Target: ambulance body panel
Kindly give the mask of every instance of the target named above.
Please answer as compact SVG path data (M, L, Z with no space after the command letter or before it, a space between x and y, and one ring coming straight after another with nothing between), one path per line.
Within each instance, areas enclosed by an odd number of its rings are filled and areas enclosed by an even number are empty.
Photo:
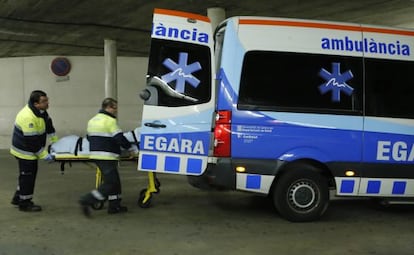
M232 17L223 22L213 36L208 19L185 13L155 9L149 69L148 97L145 101L141 142L140 170L188 175L191 184L198 187L217 187L258 193L272 196L276 207L284 218L294 221L307 221L320 218L329 203L329 189L336 189L336 196L355 196L411 199L414 194L414 107L411 101L414 95L414 84L410 75L414 67L414 32L410 30L346 23L259 17ZM183 36L172 37L168 35L169 27L177 28ZM160 89L166 86L175 93Z

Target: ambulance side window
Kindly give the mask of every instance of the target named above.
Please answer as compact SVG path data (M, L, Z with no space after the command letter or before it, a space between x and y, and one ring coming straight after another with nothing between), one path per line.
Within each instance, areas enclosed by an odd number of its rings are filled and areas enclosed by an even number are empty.
M242 69L238 105L238 109L255 110L282 111L328 113L335 113L357 115L362 115L363 62L362 58L355 57L322 55L318 54L283 52L252 51L246 53ZM337 88L345 87L344 82L348 85L347 90ZM325 69L325 77L319 74Z
M410 61L375 59L365 59L366 81L366 115L369 116L385 117L404 118L414 118L414 105L412 102L414 98L414 81L413 76L414 66L414 62Z

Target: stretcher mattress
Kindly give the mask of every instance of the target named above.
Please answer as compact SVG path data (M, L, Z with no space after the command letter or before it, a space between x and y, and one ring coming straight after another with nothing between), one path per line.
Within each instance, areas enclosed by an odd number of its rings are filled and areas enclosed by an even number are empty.
M49 153L54 156L57 161L62 160L88 160L90 151L89 150L89 142L87 138L76 135L69 135L60 138L57 142L53 143L49 148ZM136 128L135 130L124 132L124 135L131 144L131 145L139 149L140 133L140 128ZM121 153L121 157L128 157L129 155L128 151L122 149Z

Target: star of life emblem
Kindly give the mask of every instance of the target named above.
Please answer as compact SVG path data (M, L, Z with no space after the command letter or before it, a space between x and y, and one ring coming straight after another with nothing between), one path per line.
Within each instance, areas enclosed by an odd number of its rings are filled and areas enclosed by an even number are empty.
M341 91L342 92L349 96L351 95L354 89L345 82L353 78L353 73L349 70L343 73L340 73L340 63L332 62L332 72L329 72L323 68L319 71L319 76L327 81L319 86L319 91L323 94L331 92L331 100L335 102L340 102Z
M184 52L180 52L179 55L178 64L169 58L165 59L163 63L164 66L171 70L171 72L166 74L160 78L167 83L176 80L176 85L175 90L180 93L184 93L185 87L186 82L195 88L199 86L200 81L194 76L192 74L197 71L202 69L199 62L195 62L191 64L187 64L188 60L188 53Z

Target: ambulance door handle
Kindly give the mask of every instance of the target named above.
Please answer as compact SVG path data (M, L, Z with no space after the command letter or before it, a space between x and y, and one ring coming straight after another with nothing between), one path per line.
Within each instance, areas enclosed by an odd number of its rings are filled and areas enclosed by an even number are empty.
M145 123L144 125L148 127L157 128L166 128L166 125L164 124L159 123L155 122L151 122L153 123Z

